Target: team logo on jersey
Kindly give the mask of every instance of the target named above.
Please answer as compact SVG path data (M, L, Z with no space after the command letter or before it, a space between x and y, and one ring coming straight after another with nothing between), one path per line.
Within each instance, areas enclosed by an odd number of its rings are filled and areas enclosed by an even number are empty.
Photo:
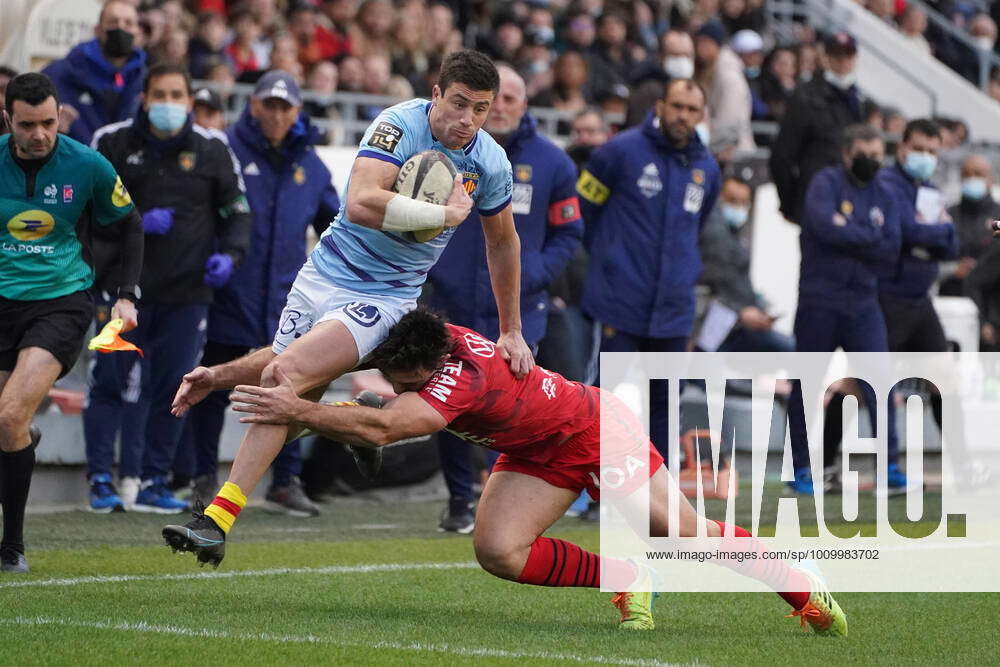
M20 241L36 241L45 237L54 230L55 223L54 218L48 213L41 210L34 209L21 212L7 222L7 230L14 238Z
M692 169L692 180L695 184L699 185L703 185L705 180L705 175L703 170L699 169Z
M466 171L463 174L463 184L468 194L471 196L478 186L480 175L477 173Z
M116 179L111 198L113 205L120 208L127 206L132 202L130 195L126 189L119 175Z
M351 302L342 308L346 315L362 326L367 327L371 327L381 319L381 315L377 307L373 305L361 302Z
M880 207L875 206L871 208L869 213L871 222L877 227L882 227L884 223L884 214Z
M73 185L69 184L63 184L63 203L71 203L73 200L74 191L73 189Z
M843 200L840 205L840 211L843 215L848 216L852 214L854 209L852 202L847 200Z
M48 204L57 204L57 199L56 199L58 192L57 186L54 184L50 184L44 188L43 193L43 203Z
M517 180L521 182L527 182L531 180L532 176L532 166L529 164L520 164L515 166L515 175Z
M392 153L395 149L404 135L403 129L389 122L381 121L376 126L367 145Z
M662 190L663 186L659 176L659 171L654 163L650 163L643 167L642 173L637 182L637 186L644 196L651 198L659 194Z
M191 151L183 151L178 154L178 164L182 170L188 172L194 169L196 162L196 154Z
M475 355L486 358L492 358L495 354L496 348L495 344L474 333L469 332L464 335L465 343L470 351Z
M541 387L543 392L549 400L554 399L556 394L556 384L554 380L550 377L546 377L543 381Z
M305 170L302 166L298 165L294 169L293 178L294 182L298 185L303 185L306 181L306 174Z

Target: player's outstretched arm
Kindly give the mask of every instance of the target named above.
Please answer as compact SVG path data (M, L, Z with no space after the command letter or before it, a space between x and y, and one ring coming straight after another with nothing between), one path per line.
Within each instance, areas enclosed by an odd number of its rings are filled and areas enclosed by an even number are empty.
M521 333L520 300L520 241L514 223L512 209L510 204L494 216L482 216L482 223L486 244L487 261L499 316L500 334L497 343L505 359L509 361L511 369L519 379L527 374L534 365L533 356Z
M399 169L395 164L369 157L357 157L353 166L347 193L347 217L351 222L371 228L402 232L456 226L465 220L471 210L472 201L462 184L462 176L457 174L451 195L444 206L415 200L392 191Z
M211 367L199 366L183 376L181 384L176 393L171 408L171 413L177 417L183 417L189 409L202 400L210 393L217 390L230 389L239 384L247 384L259 382L263 370L275 356L271 348L265 346L244 356L229 362Z
M447 425L445 418L415 393L409 392L402 394L382 408L332 406L301 399L296 393L290 378L278 368L275 375L278 384L272 388L238 385L231 397L234 411L248 413L239 420L245 423L259 423L283 425L299 425L331 439L349 444L370 447L381 447L406 438L436 433Z

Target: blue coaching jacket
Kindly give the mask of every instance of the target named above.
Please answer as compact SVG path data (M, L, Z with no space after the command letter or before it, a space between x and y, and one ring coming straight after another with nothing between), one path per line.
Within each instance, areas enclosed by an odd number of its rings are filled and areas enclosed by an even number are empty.
M140 49L134 49L122 69L117 71L104 57L97 39L76 45L65 58L51 63L41 71L52 79L57 90L60 103L70 104L79 112L79 116L70 127L69 137L90 146L93 132L106 125L132 118L138 108L146 69L146 53Z
M828 167L815 174L808 187L801 219L802 227L800 236L801 260L799 283L799 301L849 308L860 301L877 299L879 277L892 271L899 255L900 245L900 228L899 209L891 190L878 178L865 187L852 179L843 167Z
M518 128L505 142L504 149L513 168L512 208L521 246L521 302L522 334L528 344L537 343L545 334L547 319L547 287L561 272L578 247L584 232L575 189L576 169L571 159L554 143L537 133L536 121L526 113ZM428 275L434 286L431 307L445 312L453 323L469 327L494 340L499 334L499 320L486 260L484 235L479 214L474 210L458 228L439 260Z
M289 290L306 257L305 239L307 229L311 224L319 235L339 212L340 201L331 181L331 174L312 148L319 134L303 113L278 149L272 148L249 113L249 105L237 123L226 131L230 144L240 164L253 219L251 250L225 287L216 292L215 303L210 311L208 339L221 344L257 347L271 342Z
M895 270L891 274L880 278L879 289L882 293L899 298L917 300L925 298L938 275L938 261L956 259L959 254L959 239L952 221L944 222L933 221L929 224L918 222L916 207L918 188L938 189L929 183L916 183L902 169L898 163L879 171L877 178L892 194L897 199L902 233L901 241L902 247Z
M636 336L660 338L688 336L692 328L695 308L694 288L702 269L699 248L699 233L720 192L720 173L716 161L695 134L684 149L675 149L661 132L657 118L651 113L643 124L620 133L594 153L577 183L585 225L585 243L591 256L581 306L594 320Z

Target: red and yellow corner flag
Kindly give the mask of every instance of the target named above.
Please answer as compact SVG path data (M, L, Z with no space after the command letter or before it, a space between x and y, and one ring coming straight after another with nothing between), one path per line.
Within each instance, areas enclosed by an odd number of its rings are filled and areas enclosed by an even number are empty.
M117 351L137 351L143 357L143 351L133 344L121 338L120 334L124 324L123 320L119 318L109 321L102 329L99 334L91 339L88 344L88 349L98 351L102 353L109 353Z

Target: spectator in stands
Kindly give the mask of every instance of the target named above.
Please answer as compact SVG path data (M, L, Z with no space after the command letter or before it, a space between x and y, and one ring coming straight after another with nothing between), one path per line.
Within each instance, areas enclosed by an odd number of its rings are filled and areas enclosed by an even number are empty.
M595 94L599 97L614 89L618 85L626 84L631 80L632 72L638 63L634 59L627 43L627 24L623 15L614 11L606 11L598 18L596 26L597 37L589 52L589 58L591 82Z
M798 88L782 122L779 134L772 146L770 169L779 196L781 212L788 221L797 223L801 214L805 192L814 174L824 167L840 164L843 158L841 135L844 128L851 124L861 122L861 102L855 81L857 50L854 39L848 33L838 32L829 36L826 41L827 70Z
M561 111L578 112L587 108L591 101L588 85L588 68L586 60L583 55L576 51L567 51L557 58L554 68L554 81L552 87L544 91L532 100L532 105L554 108Z
M380 54L391 58L392 46L392 33L395 23L394 10L392 4L386 0L365 0L359 8L351 34L352 54L362 57L375 54Z
M949 216L953 219L959 241L959 261L943 273L939 294L946 296L962 296L966 294L964 283L992 242L992 221L1000 218L1000 205L994 199L991 191L996 181L989 160L984 155L970 155L963 163L961 169L961 200L948 209Z
M552 66L554 58L554 53L551 49L552 45L543 27L529 26L525 29L524 44L519 53L515 64L518 71L526 83L526 91L530 98L535 96L544 90L550 89L553 83L554 77Z
M862 105L862 122L880 131L884 129L885 118L883 110L877 103L872 100L865 100Z
M570 15L563 29L563 39L566 49L588 53L596 38L596 29L593 17L587 12L578 12Z
M56 60L43 69L56 86L60 102L60 131L85 144L89 144L94 131L105 125L132 117L138 107L140 94L146 69L146 53L135 45L141 37L136 8L123 0L111 0L102 8L95 31L95 39L79 44L62 60Z
M335 58L352 53L352 47L349 30L357 14L358 6L358 0L323 0L320 5L321 10L328 24L321 28L327 32L334 52L330 57Z
M812 43L800 43L796 48L797 75L799 82L807 82L812 80L816 71L820 68L819 61L820 57L818 47Z
M233 62L236 76L240 77L244 72L255 72L267 68L269 61L269 50L265 43L261 41L262 30L256 14L246 6L233 10L230 16L230 22L234 35L232 42L225 48L225 52Z
M185 9L181 0L163 0L159 5L159 9L162 13L164 22L164 33L169 36L175 31L180 30L187 32L190 28L189 22L191 17Z
M932 52L931 47L924 35L928 25L927 14L918 6L910 3L903 12L900 18L900 31L905 38L916 48L923 52L930 54Z
M430 95L430 88L427 84L427 75L431 65L431 51L428 46L427 12L421 0L416 0L407 4L404 10L408 15L401 14L394 31L392 63L392 72L405 78L423 96Z
M579 203L575 192L576 170L571 160L550 140L538 133L535 120L527 111L526 85L519 74L509 66L500 65L500 87L484 128L504 148L514 172L512 199L515 222L521 241L522 272L521 281L521 313L524 339L535 352L546 330L548 304L547 287L561 273L579 245L583 234ZM500 334L497 309L489 279L484 236L478 213L473 212L451 238L440 261L432 268L429 277L434 287L431 308L446 313L450 322L472 328L492 340ZM448 512L441 522L440 530L463 533L472 532L474 520L471 465L468 445L456 436L442 431L437 437L442 465L450 496Z
M248 7L255 12L259 21L264 37L272 37L286 29L283 13L279 12L276 4L277 0L247 0Z
M298 58L298 42L289 33L281 33L273 38L273 46L270 59L271 70L278 69L291 73L298 83L302 81L304 73L301 63Z
M865 3L866 8L877 17L894 28L896 27L895 18L896 8L896 4L895 0L868 0Z
M231 61L226 58L211 58L204 61L203 65L205 69L204 79L217 85L216 89L222 100L226 108L230 108L232 99L232 90L236 80Z
M760 83L760 96L768 110L768 119L779 121L783 119L798 83L797 72L797 57L794 49L784 46L777 46L770 52L764 62Z
M148 55L158 51L167 35L166 26L166 22L163 11L158 7L152 6L148 6L140 11L139 23L143 34L142 44Z
M748 219L752 203L752 191L750 185L739 178L730 176L724 180L719 199L705 223L700 239L700 249L703 267L699 282L710 287L712 298L738 314L738 320L719 348L721 352L791 352L795 350L794 340L773 330L774 318L767 313L766 303L755 293L750 277L750 258L749 240L742 232Z
M227 35L227 27L225 18L214 12L204 12L199 15L195 36L191 41L188 48L191 76L197 79L205 78L207 74L207 68L206 63L211 59L230 59L225 50Z
M288 32L296 41L298 49L298 59L304 71L317 62L330 58L335 54L335 46L331 33L320 26L318 22L319 12L315 5L303 2L294 6L289 15L288 22Z
M831 352L841 347L845 352L885 352L889 350L885 321L878 300L878 274L892 271L898 261L901 235L897 203L893 194L876 176L884 156L884 143L878 131L866 125L852 124L842 131L840 163L820 169L811 179L801 214L799 294L794 327L797 352ZM795 479L789 486L798 493L812 494L814 489L809 463L801 387L794 382L789 404L789 421ZM876 398L870 390L864 396L874 432L878 433L876 426ZM889 464L896 466L895 429L889 428ZM834 449L824 462L826 468L836 461L836 453ZM899 486L900 478L890 478L890 486Z
M974 268L965 279L965 294L974 300L979 310L980 328L980 350L988 352L1000 352L1000 300L1000 246L995 243L988 248Z
M998 30L996 22L988 14L980 13L974 16L969 26L969 33L978 48L983 51L993 52L996 46Z
M719 194L720 178L717 164L694 131L705 115L705 93L693 79L677 79L668 84L663 98L641 126L628 129L595 151L577 183L585 222L585 242L591 255L583 297L583 311L600 325L600 351L684 351L694 321L694 287L701 270L698 246L698 235ZM666 453L666 414L658 410L651 426L651 437L657 448ZM666 396L657 389L651 399L665 406Z
M732 135L737 136L737 147L742 150L751 150L755 147L751 127L752 100L750 90L743 72L743 64L726 44L725 30L719 22L713 20L703 25L695 35L695 46L696 78L708 95L708 121L712 134L721 136Z
M511 62L515 62L517 55L524 43L523 29L520 22L513 13L503 13L497 17L493 33L487 36L481 44L481 49L490 54L496 59Z
M631 92L625 127L631 127L642 123L651 107L662 97L664 85L673 78L690 78L694 76L694 43L689 33L675 29L664 31L660 36L657 61L649 60L639 65L631 81Z
M759 34L751 30L741 30L735 34L730 42L730 46L743 63L743 72L751 93L751 113L753 119L763 119L768 118L770 113L762 94L764 54L764 45L763 40Z
M751 30L759 33L764 27L764 17L758 2L756 7L751 7L751 3L747 0L722 0L719 13L723 25L729 34L734 35L741 30Z
M600 110L594 107L589 107L576 115L571 124L570 147L584 146L592 150L607 143L611 135L610 130ZM578 160L578 168L583 166ZM572 151L568 150L572 158Z
M166 35L159 50L153 54L156 64L163 64L187 68L188 66L188 48L190 40L190 35L184 30L179 28Z
M388 57L382 54L375 54L364 57L362 61L364 73L364 80L363 91L369 94L373 94L380 95L385 94L386 87L392 74L391 69L391 63ZM373 119L382 110L380 109L370 118Z
M884 127L884 132L891 137L901 137L906 125L906 118L898 109L887 107L883 109Z
M428 48L431 53L441 53L448 45L452 34L455 30L454 11L446 2L433 2L428 9Z
M364 67L361 59L355 56L347 56L338 61L339 77L338 89L350 92L360 92L364 89L365 80Z
M221 98L216 92L208 88L202 88L194 92L192 116L194 124L207 129L224 131L226 127L226 122L224 108Z
M253 239L248 257L224 289L218 290L209 315L208 338L201 363L214 364L229 361L270 343L294 277L306 258L305 242L308 226L321 234L339 212L340 204L328 170L312 148L317 136L308 116L302 113L302 98L296 81L286 72L272 70L261 78L239 121L227 130L229 142L242 167L253 218ZM218 460L218 445L228 398L226 390L213 393L192 409L189 415L197 460L195 490L203 502L209 502L217 488L215 478ZM301 456L298 441L284 447L272 466L272 481L266 500L297 516L317 515L320 510L305 497L297 477L301 470Z
M94 146L111 162L141 213L145 237L138 325L129 339L146 353L138 360L134 354L98 355L92 368L87 405L83 417L91 491L90 502L94 511L110 511L134 500L135 510L158 513L178 513L187 508L187 503L175 498L166 485L184 424L170 414L172 396L184 373L196 362L203 343L205 323L214 289L223 286L249 250L251 217L238 167L224 139L192 124L193 91L186 71L175 66L159 65L152 67L145 82L141 108L135 119L107 126L94 134ZM119 475L124 479L142 475L137 497L129 493L125 504L110 485L114 446L120 427L129 452L123 450ZM140 365L137 379L132 371L136 363Z

